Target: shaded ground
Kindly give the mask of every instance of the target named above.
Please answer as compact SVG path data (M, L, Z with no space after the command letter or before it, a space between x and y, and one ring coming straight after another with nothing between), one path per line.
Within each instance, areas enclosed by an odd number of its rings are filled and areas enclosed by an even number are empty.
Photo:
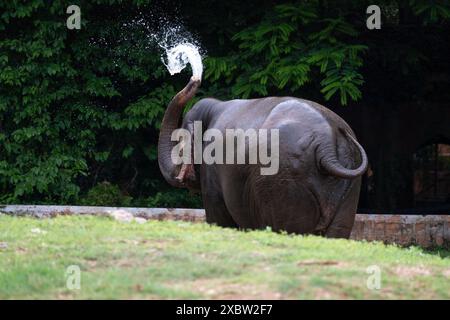
M16 218L0 215L0 299L23 298L77 299L84 298L156 299L191 298L234 299L302 299L306 298L333 299L362 299L369 298L398 299L450 298L450 260L448 251L427 252L415 246L407 249L375 243L360 242L345 240L332 240L310 236L305 237L276 234L269 231L242 232L215 227L200 223L195 224L175 221L149 221L144 224L119 222L106 218L86 216L62 216L51 219ZM67 277L66 270L71 264L81 268L81 289L69 290L66 286ZM381 287L378 291L366 288L369 275L365 269L373 265L379 266L381 273Z

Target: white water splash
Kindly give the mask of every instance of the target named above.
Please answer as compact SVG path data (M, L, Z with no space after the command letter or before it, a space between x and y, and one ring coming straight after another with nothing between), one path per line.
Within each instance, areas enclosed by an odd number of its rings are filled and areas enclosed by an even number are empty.
M188 42L183 42L185 43L180 43L170 49L164 48L166 52L167 58L167 62L162 58L163 62L167 68L171 75L181 72L186 66L189 63L192 69L193 77L197 79L201 79L203 70L202 58L199 52L198 47Z
M179 24L174 26L167 25L163 26L161 31L157 34L153 34L153 38L157 41L159 46L164 50L162 57L162 61L171 75L181 72L188 64L190 64L194 78L201 79L203 70L202 58L203 50L200 49L200 46L192 34L185 29L182 24Z

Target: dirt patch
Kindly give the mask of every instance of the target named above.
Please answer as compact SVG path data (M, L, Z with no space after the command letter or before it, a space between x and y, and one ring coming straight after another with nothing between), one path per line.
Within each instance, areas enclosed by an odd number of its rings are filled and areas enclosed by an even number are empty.
M414 267L408 266L398 266L394 268L394 273L399 276L407 278L412 278L416 276L427 276L432 275L432 272L428 269L422 266L412 266Z
M134 239L121 239L117 242L122 243L123 243L131 245L139 245L139 241Z
M72 293L66 292L60 292L56 294L56 299L61 300L71 300L75 299L75 297Z
M317 260L305 260L297 263L298 266L332 266L341 267L345 266L345 263L344 262L328 260L321 260L323 261Z
M322 289L320 288L315 290L315 294L314 298L318 300L321 300L332 299L332 293L324 289Z
M448 270L444 270L443 273L444 276L450 279L450 269L446 269Z
M194 281L184 282L168 285L174 289L179 289L188 290L202 295L207 299L243 300L274 300L281 299L282 297L281 293L271 290L266 285L246 284L240 284L225 280L219 279L199 279Z
M85 259L85 264L87 265L87 269L89 270L93 270L93 269L97 268L98 265L97 260L93 259Z
M102 269L112 268L129 269L134 268L137 266L141 267L145 266L154 265L156 260L162 256L165 250L158 248L147 248L144 256L131 254L120 256L102 257L98 259L94 257L85 257L83 263L82 262L83 267L90 271L96 271Z
M15 251L18 254L28 254L29 252L30 251L26 248L22 247L17 247Z

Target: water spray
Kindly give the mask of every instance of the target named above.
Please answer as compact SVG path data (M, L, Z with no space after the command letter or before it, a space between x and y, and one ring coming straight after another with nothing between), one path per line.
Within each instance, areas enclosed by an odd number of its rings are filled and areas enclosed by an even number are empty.
M154 34L154 38L158 40L158 44L165 52L165 56L163 55L161 59L171 75L179 73L189 64L191 65L192 73L193 73L192 78L195 80L201 80L203 70L202 57L200 53L200 47L193 38L191 34L182 29L182 27L179 26L175 27L169 27L165 28L164 34L158 36Z
M170 74L173 75L180 72L185 68L188 63L191 65L193 75L192 76L194 80L201 80L203 68L201 56L199 52L198 47L190 43L181 43L169 49L165 49L167 57L167 62L162 59Z

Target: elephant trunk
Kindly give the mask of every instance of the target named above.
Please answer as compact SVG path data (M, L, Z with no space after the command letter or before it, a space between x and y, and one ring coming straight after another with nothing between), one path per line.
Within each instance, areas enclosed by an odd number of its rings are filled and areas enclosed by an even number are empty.
M184 89L177 93L173 98L169 104L164 115L161 126L158 144L158 161L160 169L166 181L173 186L178 187L185 187L180 181L175 178L177 173L177 165L173 163L171 156L172 150L176 143L171 140L172 132L177 129L181 115L186 104L195 94L200 84L201 80L192 77Z
M336 154L336 146L330 143L330 144L317 149L317 156L319 167L323 169L328 173L337 177L347 179L351 179L355 178L364 174L367 169L368 165L368 161L367 156L362 146L358 142L351 134L346 131L342 130L341 132L355 144L359 151L361 159L361 164L357 168L353 169L349 169L344 167L339 161Z

